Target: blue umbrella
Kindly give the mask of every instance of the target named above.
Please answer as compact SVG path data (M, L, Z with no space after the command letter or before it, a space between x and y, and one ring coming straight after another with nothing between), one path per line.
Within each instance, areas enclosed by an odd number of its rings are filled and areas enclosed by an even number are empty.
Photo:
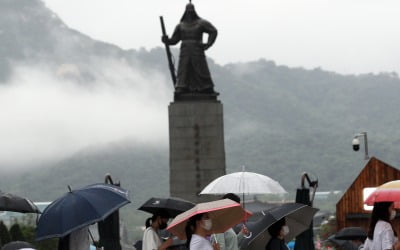
M112 213L130 202L128 198L128 191L116 186L107 184L95 184L76 190L71 190L63 196L50 204L43 212L38 222L36 232L36 240L40 240L58 237L60 238L65 236L76 230L103 220Z

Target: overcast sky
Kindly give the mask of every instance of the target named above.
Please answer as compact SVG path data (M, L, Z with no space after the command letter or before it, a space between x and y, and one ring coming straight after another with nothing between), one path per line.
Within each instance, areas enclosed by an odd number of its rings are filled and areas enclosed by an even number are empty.
M279 64L309 68L321 67L324 69L344 73L357 73L391 71L400 72L400 34L399 30L400 20L400 1L395 0L218 0L193 0L199 15L213 23L220 31L215 45L206 54L221 64L232 62L255 60L262 58L273 60ZM137 49L142 47L149 49L161 45L159 15L164 15L169 35L177 23L182 14L187 1L182 0L44 0L47 6L59 15L69 26L97 39L116 44L125 49L132 48Z

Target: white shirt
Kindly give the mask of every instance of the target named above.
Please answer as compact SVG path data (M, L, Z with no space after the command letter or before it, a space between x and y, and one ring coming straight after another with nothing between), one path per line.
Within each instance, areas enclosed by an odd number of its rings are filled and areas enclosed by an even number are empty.
M89 236L89 229L88 227L84 227L84 228L71 232L69 240L69 249L78 250L85 250L89 249L90 245Z
M231 228L224 232L225 233L214 234L215 237L211 237L211 241L212 243L216 242L220 245L220 250L239 250L238 246L239 246L238 242L242 239L243 239L243 233L236 234L234 230Z
M147 228L146 228L143 235L143 241L142 250L157 250L158 248L162 243L160 238L158 234L154 231L152 227L151 226Z
M374 230L373 240L371 241L368 237L366 240L364 244L364 250L392 250L393 246L396 242L396 240L392 227L389 223L385 221L379 220L376 224Z
M190 244L189 250L213 250L213 248L210 242L205 238L201 236L194 234L193 234L191 239Z

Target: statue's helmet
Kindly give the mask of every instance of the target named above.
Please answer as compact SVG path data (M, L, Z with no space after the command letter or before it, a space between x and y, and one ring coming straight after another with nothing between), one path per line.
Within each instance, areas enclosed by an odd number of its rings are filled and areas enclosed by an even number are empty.
M200 19L200 18L197 14L195 10L195 8L193 4L192 3L188 3L186 6L185 11L181 19L181 21L184 21L189 19L190 18L192 20Z
M185 11L195 11L195 8L193 4L192 3L188 3L186 6Z

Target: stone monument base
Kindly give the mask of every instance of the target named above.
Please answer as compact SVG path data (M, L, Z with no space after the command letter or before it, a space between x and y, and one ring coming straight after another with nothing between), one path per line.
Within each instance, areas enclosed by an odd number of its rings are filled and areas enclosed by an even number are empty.
M210 200L210 196L200 196L198 195L205 186L218 177L225 174L225 157L224 142L223 119L223 108L221 102L214 100L204 100L202 101L175 101L169 105L170 167L170 195L173 197L179 197L196 203Z

